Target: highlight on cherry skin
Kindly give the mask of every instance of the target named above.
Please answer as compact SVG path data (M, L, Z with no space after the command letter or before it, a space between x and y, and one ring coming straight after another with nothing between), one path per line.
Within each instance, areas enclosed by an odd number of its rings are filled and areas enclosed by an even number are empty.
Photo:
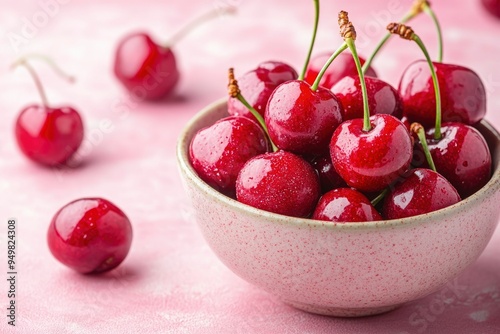
M49 248L54 257L63 264L83 274L95 274L111 270L119 265L125 258L129 252L132 240L132 226L126 215L116 206L108 200L101 198L83 198L71 202L62 207L54 216L48 229L47 238Z
M69 106L62 106L54 107L49 105L44 88L38 76L33 68L28 61L28 57L23 57L13 64L13 67L23 66L28 70L35 83L41 98L42 104L32 104L22 109L16 121L15 128L15 136L20 149L28 158L37 163L48 166L62 166L70 159L80 146L84 137L84 129L83 122L78 111ZM47 62L57 72L71 82L72 78L63 73L50 59L42 56L35 56Z

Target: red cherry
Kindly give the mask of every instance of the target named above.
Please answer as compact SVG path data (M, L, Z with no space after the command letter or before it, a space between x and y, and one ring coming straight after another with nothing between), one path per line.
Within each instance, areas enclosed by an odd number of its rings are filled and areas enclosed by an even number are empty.
M355 63L350 53L340 53L325 73L320 82L320 86L327 88L331 88L332 87L343 78L347 76L357 76L358 74ZM317 55L311 59L305 77L305 81L312 85L323 66L330 57L333 52L326 52ZM377 77L376 73L370 66L366 72L365 76ZM362 66L365 61L362 57L359 57Z
M236 196L238 201L263 210L293 217L307 217L313 210L320 195L320 187L318 177L313 168L303 159L291 153L284 151L279 151L257 156L249 160L239 173L236 184Z
M262 62L256 69L248 72L238 79L238 83L242 95L244 95L249 104L263 116L265 112L268 101L272 93L277 86L287 81L297 79L298 75L292 67L284 63L275 61ZM235 98L232 97L228 99L228 112L232 115L239 115L255 119L249 111L242 103Z
M55 166L62 165L69 160L72 155L76 152L83 140L83 123L77 111L70 107L51 108L38 105L32 105L22 110L16 122L15 133L18 144L22 152L30 159L38 163L50 166Z
M220 120L213 125L201 130L194 136L189 148L189 155L191 164L199 176L212 187L230 197L235 197L235 185L238 174L244 165L250 158L264 153L268 151L268 144L265 133L260 126L249 118L238 116L230 116Z
M310 162L312 166L318 174L320 181L322 192L323 194L331 190L347 186L345 182L338 174L335 170L332 163L329 152L326 155L314 157Z
M461 200L457 190L441 175L429 169L418 168L410 171L404 177L402 181L391 187L390 191L385 197L382 210L383 216L387 219L396 219L419 215L438 210L454 204Z
M330 152L335 169L348 185L364 192L370 192L381 191L407 170L410 164L412 156L412 141L405 125L395 117L383 114L379 114L370 117L371 130L363 131L363 119L348 120L341 124L333 134L330 145Z
M364 76L368 95L369 110L371 115L378 114L388 114L401 119L403 112L403 107L401 99L398 92L389 84L377 78ZM343 112L342 116L343 120L358 118L363 118L363 102L361 86L359 76L354 77L350 76L346 76L332 87L332 91L340 101L343 107Z
M268 128L270 138L278 148L298 154L321 154L328 151L328 144L335 128L341 123L342 107L335 95L330 90L320 87L314 92L308 83L298 80L292 80L284 83L277 87L270 97L265 115L265 121Z
M325 194L321 197L317 206L313 214L312 219L336 222L361 222L382 220L382 218L367 198L359 192L350 188L337 188Z
M180 76L176 64L176 60L171 48L164 47L157 44L145 33L135 33L127 36L120 41L115 54L114 71L115 75L126 88L139 99L154 100L162 98L168 95L175 88Z
M442 116L442 122L459 122L471 125L480 121L486 113L486 98L485 89L481 80L476 73L469 69L461 66L441 63L433 62L439 83L441 96ZM429 66L424 59L413 63L405 70L399 85L399 92L403 100L404 114L413 122L417 122L427 127L435 126L436 107L434 87Z
M466 198L480 189L488 182L491 176L491 169L492 163L490 151L484 138L478 130L470 126L460 123L443 123L441 129L442 138L437 141L434 137L435 128L431 128L426 131L427 144L437 170L441 174L455 187L462 198ZM416 145L417 149L422 150L421 145Z
M83 198L69 203L60 209L55 215L49 227L47 238L50 251L57 260L69 267L81 273L98 273L110 270L117 266L124 260L130 249L132 238L132 230L130 222L123 212L109 201L99 198Z
M33 104L23 109L17 119L15 127L15 135L19 146L22 152L29 158L38 163L49 166L57 166L65 164L77 150L83 141L84 133L83 122L78 112L71 107L65 106L54 108L49 106L45 92L40 80L35 71L28 62L26 58L21 58L13 66L23 66L28 70L36 85L42 100L42 105ZM64 76L70 81L74 80L65 74L49 59L43 56L33 55L33 57L41 58L54 68L60 75Z
M481 0L481 1L483 5L487 10L488 12L498 18L500 18L500 0Z

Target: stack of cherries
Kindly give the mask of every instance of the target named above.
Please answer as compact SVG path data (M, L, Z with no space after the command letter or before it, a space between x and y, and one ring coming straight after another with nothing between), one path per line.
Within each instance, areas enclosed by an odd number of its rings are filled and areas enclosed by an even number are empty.
M190 162L201 179L220 192L250 206L278 214L337 222L357 222L404 218L434 211L454 204L478 191L490 180L492 163L489 148L481 133L473 126L485 116L485 89L477 74L466 67L442 63L442 42L440 26L428 2L417 0L407 15L398 23L388 24L388 32L371 57L366 60L358 58L355 44L356 32L345 11L339 13L339 24L344 43L334 52L311 59L319 13L319 1L315 1L316 19L311 46L300 76L291 66L281 62L267 61L235 81L233 70L229 71L229 99L227 105L229 116L200 131L193 137L189 150ZM398 90L378 78L371 66L372 60L392 33L418 45L426 58L411 64L403 73ZM438 28L439 44L438 61L432 62L422 41L412 29L404 24L422 12L429 14Z

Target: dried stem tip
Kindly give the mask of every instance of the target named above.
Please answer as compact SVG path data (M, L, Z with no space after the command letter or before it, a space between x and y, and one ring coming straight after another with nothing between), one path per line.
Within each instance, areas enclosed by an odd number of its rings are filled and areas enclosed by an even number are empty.
M415 34L412 28L403 24L397 23L390 23L387 27L387 29L390 33L398 35L402 38L404 39L411 40L414 38Z
M418 133L419 131L424 129L423 126L419 123L415 122L411 124L410 128L410 132L413 134L418 135Z
M353 25L349 20L348 15L348 13L344 11L340 11L338 17L338 23L340 27L340 34L341 36L344 40L349 38L350 39L355 40L356 38L356 33L355 29Z
M240 89L239 89L237 81L235 78L234 74L234 70L233 68L229 68L228 75L229 82L228 85L228 93L230 97L237 98L237 97L240 93Z
M429 6L430 8L430 2L426 0L415 0L410 11L415 15L419 14L419 13L423 12L425 6Z

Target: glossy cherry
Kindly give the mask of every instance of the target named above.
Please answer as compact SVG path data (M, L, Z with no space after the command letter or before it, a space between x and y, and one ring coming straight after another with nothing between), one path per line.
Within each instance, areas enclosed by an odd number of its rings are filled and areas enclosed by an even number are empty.
M500 18L500 0L481 0L482 5L483 3L484 8L486 8L488 12L498 18Z
M365 77L366 86L368 95L369 110L371 115L378 114L388 114L400 119L403 114L403 105L400 96L396 89L386 82L374 77ZM342 116L343 120L347 120L357 118L363 118L363 102L361 86L359 76L347 76L342 79L332 87L332 91L340 101L343 107L343 112Z
M347 185L363 192L376 192L384 189L407 170L410 164L412 156L412 142L409 132L403 123L393 116L385 114L377 114L370 117L369 96L361 66L357 54L355 43L356 33L352 24L349 20L346 12L342 11L339 15L339 22L344 40L350 49L356 63L360 79L363 102L363 119L354 119L343 122L334 132L329 147L333 165L338 174L343 178Z
M314 91L308 83L298 80L292 80L284 83L277 87L270 97L265 115L265 120L271 140L281 149L298 154L321 154L328 151L328 144L335 128L342 122L342 107L335 95L329 90L319 87Z
M355 190L350 188L337 188L325 194L321 197L315 210L312 216L313 219L336 222L361 222L382 220L382 218L365 195Z
M313 212L320 195L320 186L317 174L308 162L296 155L285 151L279 151L257 156L249 160L239 173L236 184L236 196L238 201L257 208L271 212L294 217L307 217Z
M142 32L137 32L129 35L123 38L119 43L115 53L114 68L114 73L119 80L137 99L154 100L160 99L168 95L174 88L179 80L180 75L177 66L176 59L171 48L162 46L158 44L146 33Z
M441 113L443 122L459 122L471 125L480 121L486 113L486 95L484 86L480 78L474 71L462 66L433 62L439 83L442 109ZM399 84L399 92L403 102L404 114L413 122L418 122L427 127L435 125L436 115L436 101L432 78L428 63L424 59L413 63L406 69Z
M139 100L158 100L164 98L172 93L178 82L180 77L180 73L177 66L176 58L171 48L192 29L201 23L219 16L226 13L230 14L235 12L235 7L230 7L218 8L208 12L191 22L171 37L168 43L162 45L158 43L146 32L137 32L129 34L120 40L115 51L113 68L115 76L134 97Z
M109 201L101 198L83 198L71 202L60 209L53 218L48 230L47 238L49 249L55 258L67 266L83 274L99 273L111 270L120 264L128 254L132 239L132 228L129 220L121 210Z
M401 175L406 172L409 167L412 156L412 142L409 132L403 123L395 117L383 114L370 116L370 123L372 128L368 131L363 130L363 119L348 120L341 124L334 133L330 145L330 152L335 169L348 185L364 192L372 192L381 191Z
M201 130L195 135L189 146L189 156L191 164L199 176L212 187L230 197L235 197L235 186L237 177L244 164L251 158L264 153L268 151L268 144L265 133L257 123L247 117L237 116L229 116L218 121L213 125Z
M457 191L447 179L438 173L426 168L417 168L410 171L398 182L393 187L392 185L389 192L385 197L382 210L383 218L390 219L396 219L414 216L431 212L450 206L460 201L461 199Z
M346 76L357 76L357 71L355 63L352 57L349 53L342 53L334 60L323 76L320 82L320 86L327 88L331 88ZM325 52L317 55L311 59L305 77L305 81L312 85L317 77L326 61L328 60L332 53ZM377 77L376 72L370 66L365 73L366 76ZM359 57L362 66L365 62L364 58L360 57Z
M82 120L79 114L74 108L67 106L53 107L49 106L43 87L38 77L33 69L26 59L21 59L15 64L26 67L34 79L43 102L41 105L35 104L28 106L21 111L16 121L15 128L15 136L20 150L31 160L46 166L60 166L65 164L79 148L82 142L84 135L84 129Z
M455 187L462 198L466 198L484 186L490 180L492 167L491 155L487 144L484 138L478 130L470 126L460 123L443 123L441 129L441 138L437 140L434 138L435 128L431 128L426 131L427 143L437 171L441 174ZM422 150L421 146L417 145L415 149Z
M265 112L268 101L272 93L277 86L287 81L297 79L298 75L296 71L290 66L282 62L274 61L269 61L259 64L257 68L246 73L238 79L238 82L241 92L245 97L249 104L263 116ZM228 98L228 112L232 115L239 115L255 119L249 111L242 103L235 98Z
M347 186L345 182L338 174L335 170L333 166L329 152L326 154L321 156L317 156L311 159L310 163L317 173L321 184L322 193L325 193L331 190Z

